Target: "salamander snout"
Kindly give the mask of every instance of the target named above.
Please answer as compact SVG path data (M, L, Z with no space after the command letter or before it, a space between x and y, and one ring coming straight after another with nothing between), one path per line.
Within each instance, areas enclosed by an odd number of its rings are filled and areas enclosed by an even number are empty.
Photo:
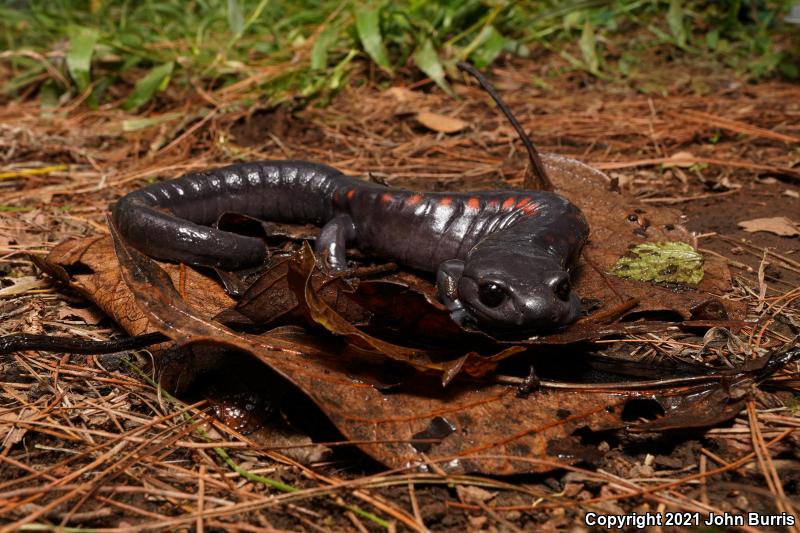
M494 334L521 336L553 331L574 321L580 310L580 299L572 289L569 274L549 258L536 261L529 257L516 262L505 263L506 268L502 270L496 268L496 263L482 265L480 261L449 261L442 265L439 275L439 289L441 298L451 311L453 318L461 324L472 324L478 328Z

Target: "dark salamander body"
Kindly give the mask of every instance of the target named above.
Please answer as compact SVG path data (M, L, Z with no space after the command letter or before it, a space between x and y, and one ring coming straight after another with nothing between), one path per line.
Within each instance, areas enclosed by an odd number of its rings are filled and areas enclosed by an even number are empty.
M157 258L233 270L262 263L268 251L261 239L221 231L210 227L222 213L231 212L279 222L312 223L323 227L316 246L333 269L346 269L345 247L352 244L364 252L436 274L440 297L458 323L470 322L487 331L506 333L540 333L574 321L580 309L579 297L570 289L570 275L588 235L588 226L580 210L560 195L541 191L489 191L473 193L421 193L384 186L347 176L328 166L301 161L270 161L241 164L190 174L132 192L112 206L114 224L127 241L140 250Z

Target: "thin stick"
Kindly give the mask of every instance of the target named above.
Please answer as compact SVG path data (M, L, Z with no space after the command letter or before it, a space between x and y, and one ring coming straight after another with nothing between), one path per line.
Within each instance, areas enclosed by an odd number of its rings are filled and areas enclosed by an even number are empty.
M501 98L489 81L474 66L467 62L463 61L456 64L459 69L468 73L476 79L484 90L488 93L512 125L525 146L527 150L530 161L534 179L538 184L538 189L552 191L554 188L548 176L538 153L529 137L510 110Z
M169 340L165 335L155 332L132 337L123 338L106 341L96 341L47 335L19 334L0 336L0 355L8 354L19 351L34 350L52 352L60 352L78 354L106 354L141 348Z

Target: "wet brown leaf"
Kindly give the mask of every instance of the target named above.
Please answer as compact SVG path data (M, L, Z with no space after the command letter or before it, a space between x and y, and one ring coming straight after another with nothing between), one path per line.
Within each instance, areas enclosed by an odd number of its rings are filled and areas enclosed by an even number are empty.
M294 323L304 320L303 313L295 293L289 285L288 275L291 262L291 257L285 257L274 261L244 293L233 308L222 313L216 318L225 324L236 324L268 326L272 324L280 325ZM308 282L323 301L345 317L349 323L358 325L367 322L370 314L347 295L354 291L349 281L341 276L328 276L320 269L316 269L311 272Z
M792 237L800 235L800 225L787 217L780 216L780 217L759 218L739 222L738 224L744 231L752 233L762 231L772 233L779 236Z
M296 258L290 261L287 278L300 306L310 321L323 327L328 331L347 340L351 348L359 350L366 357L382 359L388 358L410 364L421 370L434 370L443 373L443 384L447 384L454 376L453 354L451 349L428 350L398 345L373 336L356 327L323 300L311 282L316 266L316 258L307 242ZM471 375L483 375L493 370L498 361L523 350L523 348L507 348L500 353L479 362L477 354L473 354L461 364L456 365L458 369L464 368Z
M204 283L187 283L185 300L175 288L173 278L154 261L120 244L117 249L122 272L112 263L107 237L66 246L52 255L51 271L74 269L70 280L126 327L158 330L183 344L199 342L231 347L250 353L297 386L318 405L347 438L388 467L423 466L427 460L438 461L446 471L503 474L546 471L559 463L590 462L600 456L597 449L580 441L579 433L585 429L598 430L630 425L624 418L626 404L633 400L656 403L664 413L660 424L671 427L669 420L677 414L697 424L708 419L708 413L731 413L734 404L753 381L747 376L738 381L735 398L726 393L730 381L712 380L707 383L633 390L623 385L612 389L535 390L526 398L517 397L517 387L484 381L457 377L444 389L436 376L417 373L399 381L396 369L374 360L363 360L347 344L330 337L321 337L298 328L280 328L259 336L237 333L208 319L209 308L194 308L190 302L200 303L209 292ZM377 382L389 383L389 375L398 383L388 394L371 385ZM111 302L100 288L112 288L117 302Z
M116 321L132 335L137 335L153 330L147 318L132 299L130 291L121 278L120 267L115 254L111 239L107 236L83 238L65 242L55 247L42 264L48 274L76 288ZM185 268L185 292L188 302L197 314L209 318L214 316L224 309L232 305L233 301L215 281L190 268ZM181 274L181 266L170 264L162 264L163 268L171 282L179 286Z

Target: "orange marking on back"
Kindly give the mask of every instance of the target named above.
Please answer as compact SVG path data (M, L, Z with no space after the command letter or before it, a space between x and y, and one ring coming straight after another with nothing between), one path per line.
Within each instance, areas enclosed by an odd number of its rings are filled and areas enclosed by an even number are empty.
M448 206L452 204L453 200L451 197L443 197L439 200L439 204L443 206Z
M467 202L468 207L474 210L476 210L480 209L480 202L479 198L475 197L470 197Z
M380 199L382 203L389 203L391 202L393 198L392 194L387 192L382 194Z
M531 202L531 198L529 197L524 197L517 202L516 207L517 208L521 208L525 205Z
M528 203L523 209L523 213L526 215L530 215L534 213L534 212L538 210L539 204L535 203Z
M406 200L408 204L409 205L413 206L419 204L422 198L423 197L419 194L416 194L412 195Z
M352 200L355 194L355 190L354 189L350 189L346 194L348 200Z
M502 208L507 210L512 208L514 205L516 201L514 197L509 197L502 203Z

